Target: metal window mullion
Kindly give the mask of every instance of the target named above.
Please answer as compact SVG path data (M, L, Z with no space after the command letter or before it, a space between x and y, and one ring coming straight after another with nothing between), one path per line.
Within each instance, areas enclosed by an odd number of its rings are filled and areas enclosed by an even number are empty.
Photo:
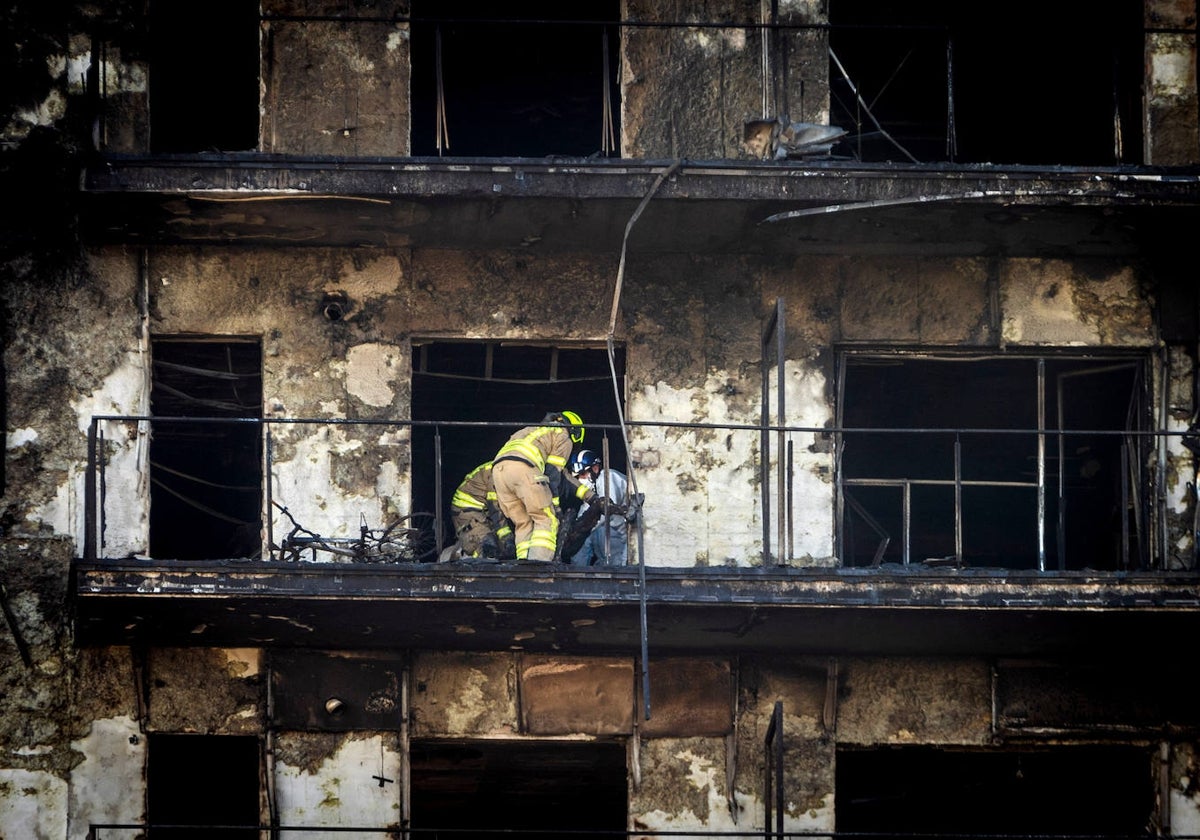
M955 527L955 555L957 564L961 567L963 560L962 494L961 443L960 434L956 432L954 442L954 505Z
M1058 441L1058 479L1057 483L1058 501L1057 528L1058 561L1057 566L1060 571L1066 569L1066 542L1065 519L1066 514L1065 479L1065 441L1064 396L1062 378L1060 375L1056 381L1056 394ZM1039 360L1039 372L1044 385L1044 360Z

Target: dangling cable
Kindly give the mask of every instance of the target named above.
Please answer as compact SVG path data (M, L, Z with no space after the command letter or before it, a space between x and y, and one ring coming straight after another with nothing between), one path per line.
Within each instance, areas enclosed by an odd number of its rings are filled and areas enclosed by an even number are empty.
M436 102L435 106L436 120L435 130L436 134L435 142L439 156L449 148L448 128L447 124L444 91L441 29L439 24L435 30L435 65L436 87Z
M681 167L682 161L678 159L659 174L650 190L643 198L627 223L623 237L617 275L610 316L610 320L606 343L611 378L623 445L628 454L629 442L622 405L622 400L615 365L614 339L625 270L628 240L633 227L646 207L668 177ZM631 492L637 494L636 477L630 463L628 476Z
M644 197L628 221L624 232L606 344L610 371L624 451L629 453L629 441L615 365L614 337L624 276L628 240L634 225L663 182L681 166L682 160L677 159L658 175L650 190ZM650 719L650 690L648 664L648 637L644 549L643 541L644 527L642 517L637 516L638 533L639 604L641 652L640 662L644 713L645 719ZM630 499L637 499L637 484L632 462L627 465Z

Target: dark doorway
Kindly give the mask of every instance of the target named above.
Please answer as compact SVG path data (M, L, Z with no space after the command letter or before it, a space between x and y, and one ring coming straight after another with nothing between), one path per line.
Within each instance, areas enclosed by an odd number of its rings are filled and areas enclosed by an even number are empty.
M917 356L853 353L844 357L841 422L849 431L843 435L839 491L842 503L841 553L847 565L871 565L878 562L919 563L955 558L961 538L962 561L972 567L1039 568L1039 527L1046 569L1119 569L1143 567L1148 561L1145 524L1149 487L1141 466L1147 457L1147 440L1138 434L1149 418L1142 361L1136 358ZM1044 491L1045 509L1039 522L1039 480ZM1047 432L1039 450L1039 426Z
M160 337L152 341L153 371L150 412L157 418L202 418L194 421L157 420L152 424L150 458L151 499L150 512L150 556L161 559L208 559L257 557L261 552L262 434L260 423L237 421L262 418L261 350L258 340L230 339L197 340Z
M627 461L618 429L603 430L596 425L615 427L620 423L614 394L624 394L624 348L616 348L614 359L619 391L614 391L607 351L601 348L536 346L498 342L436 342L415 344L413 352L412 418L417 421L454 421L476 423L480 426L415 426L413 433L413 511L433 513L437 498L436 438L440 435L441 457L441 496L444 507L463 477L478 465L491 459L513 432L526 425L539 422L548 412L571 410L582 416L587 430L582 447L601 453L608 438L610 466L625 473ZM448 520L443 531L449 540Z
M1099 5L1093 0L1018 0L988 7L986 15L962 0L835 0L830 5L831 47L841 64L830 64L831 121L852 133L845 149L864 160L907 160L899 145L919 160L1006 164L1110 165L1142 162L1141 93L1143 70L1143 29L1141 0L1114 0ZM854 94L854 87L891 139L878 129Z
M453 836L461 840L486 840L485 831L537 831L541 839L569 838L571 831L623 833L626 829L627 789L624 745L617 743L477 741L456 743L416 742L411 749L412 783L412 827L423 832L437 829L456 830Z
M173 828L154 828L149 835L156 840L257 840L259 821L259 742L255 737L151 734L148 743L148 778L147 782L148 820L153 826L177 826Z
M1050 749L1003 752L956 752L927 746L838 752L836 771L836 831L908 834L1021 835L1081 835L1138 836L1152 829L1154 795L1151 756L1143 749L1124 746L1063 746Z
M154 152L182 153L254 150L258 146L259 82L259 4L253 0L207 0L203 3L190 3L179 0L153 0L150 11L151 52L149 77L150 91L151 147Z
M446 131L440 154L479 157L587 156L603 152L603 137L619 138L617 90L619 3L613 0L561 3L538 0L517 5L480 2L442 3L414 0L412 7L412 153L417 156L438 155L438 106L444 106ZM605 96L612 125L605 131ZM438 54L440 33L440 97Z

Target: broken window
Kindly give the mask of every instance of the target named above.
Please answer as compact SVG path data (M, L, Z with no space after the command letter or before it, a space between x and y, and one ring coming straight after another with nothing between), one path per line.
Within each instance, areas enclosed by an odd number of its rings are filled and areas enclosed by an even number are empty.
M174 828L154 828L149 834L157 840L198 840L202 838L217 840L254 840L260 836L256 828L260 823L259 804L259 741L256 737L161 734L150 734L147 748L147 801L148 821L153 825Z
M851 132L848 148L854 156L867 161L949 161L977 163L1106 165L1141 162L1142 4L1137 0L1116 0L1097 13L1093 0L1064 0L1052 3L1024 0L989 6L986 15L962 0L835 0L831 4L831 122Z
M1150 444L1143 432L1148 414L1142 359L1129 357L1097 358L946 355L941 357L853 352L842 355L841 426L847 430L842 437L839 474L840 544L844 564L858 566L898 563L1027 569L1125 569L1146 567L1148 491L1142 469Z
M445 4L416 0L412 4L412 153L419 156L445 155L487 157L583 156L616 153L618 98L616 78L619 35L619 3L607 0L574 3L528 2L519 5L472 2Z
M627 783L624 744L613 742L574 743L561 741L492 741L448 742L414 742L410 751L412 788L412 829L424 832L436 829L453 830L453 836L465 840L481 840L498 832L537 831L542 838L570 837L582 831L625 835L627 807Z
M152 341L153 368L150 409L156 418L203 418L185 421L156 420L152 425L150 455L150 553L161 559L209 559L255 557L261 552L262 438L260 425L236 420L262 418L261 347L256 339L206 340L159 337Z
M603 454L606 432L594 424L615 426L619 423L614 394L624 394L624 348L615 348L614 365L618 378L617 391L613 385L607 351L601 347L540 345L475 341L414 342L413 357L412 420L496 424L492 425L416 425L413 431L413 510L435 513L439 475L447 528L449 499L464 476L481 463L491 459L513 432L525 425L538 422L549 412L575 410L589 427L582 447ZM608 429L610 467L626 472L626 457L618 434Z
M204 3L186 3L175 0L153 0L150 11L151 46L149 80L149 96L151 148L155 152L182 153L255 150L258 142L259 93L259 34L258 3L253 0L208 0Z
M1152 759L1147 750L1125 745L1029 748L1005 752L955 751L930 747L913 747L837 751L835 780L837 832L893 832L897 834L1025 836L1048 835L1138 836L1150 829L1154 806Z

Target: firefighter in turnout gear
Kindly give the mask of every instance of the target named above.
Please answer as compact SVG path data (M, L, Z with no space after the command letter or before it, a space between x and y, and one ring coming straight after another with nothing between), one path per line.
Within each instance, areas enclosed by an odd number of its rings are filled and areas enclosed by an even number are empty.
M576 443L582 443L585 431L579 414L569 411L547 414L540 425L522 428L510 437L493 459L492 474L500 510L512 522L515 538L515 552L518 562L551 562L555 559L559 523L551 481L561 472L567 488L581 501L588 503L600 500L595 492L580 483L564 469Z
M476 467L466 475L456 490L451 500L451 516L455 535L459 544L459 556L473 558L482 557L504 558L514 556L512 527L500 511L492 475L493 463L489 461Z

